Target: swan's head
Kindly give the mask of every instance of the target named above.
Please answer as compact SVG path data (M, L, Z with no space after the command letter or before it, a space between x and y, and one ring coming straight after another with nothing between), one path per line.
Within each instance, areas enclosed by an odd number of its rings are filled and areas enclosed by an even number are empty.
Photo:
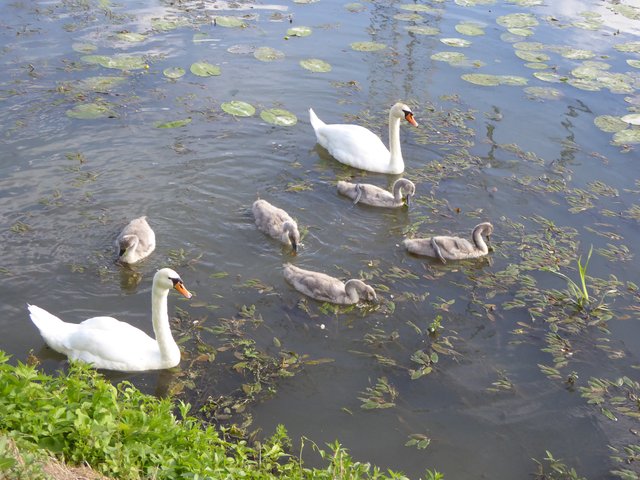
M484 222L479 224L474 228L474 231L478 231L482 235L486 236L488 239L493 232L493 225L488 222Z
M139 243L139 239L137 235L132 234L128 235L125 235L120 238L117 246L119 250L118 254L118 258L124 260L135 250Z
M282 242L291 244L293 251L297 253L298 248L300 244L300 234L296 224L288 221L283 224Z
M187 298L191 298L192 294L186 289L180 276L173 270L169 268L164 268L157 271L154 276L153 283L154 288L159 288L165 290L175 289L177 291Z
M409 123L417 128L418 124L410 108L404 103L398 102L391 108L390 113L391 116L402 119L403 118Z
M410 205L411 198L415 193L416 189L414 183L407 179L403 178L397 180L394 184L394 193L396 189L400 189L405 203L408 208Z
M345 284L345 290L354 286L358 294L358 298L365 301L377 303L378 301L376 293L373 288L362 281L358 279L349 279Z

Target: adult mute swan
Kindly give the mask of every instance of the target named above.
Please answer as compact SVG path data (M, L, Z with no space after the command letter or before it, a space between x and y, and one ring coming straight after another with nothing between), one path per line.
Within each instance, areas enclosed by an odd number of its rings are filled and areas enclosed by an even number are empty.
M284 277L294 288L305 295L318 300L338 304L355 304L361 299L367 301L372 301L377 302L377 297L374 289L359 279L351 279L344 283L338 279L322 273L303 269L288 263L284 265Z
M152 318L155 340L139 329L111 317L92 317L78 324L65 322L41 308L34 305L28 305L31 319L38 329L46 344L54 350L65 355L70 359L89 363L96 368L121 371L140 371L172 368L180 363L180 350L173 338L170 328L167 310L167 299L169 290L173 288L187 298L191 298L191 293L185 288L179 275L171 269L163 268L154 275L152 290Z
M472 234L473 244L466 239L450 236L438 236L420 239L404 239L403 244L409 252L420 255L438 258L444 263L448 260L457 260L475 258L482 256L487 255L489 250L487 243L485 243L484 236L488 239L493 232L493 228L492 224L488 222L483 222L474 227Z
M118 236L115 243L118 254L118 258L121 262L131 264L139 261L152 253L156 245L155 234L146 220L146 215L132 220L127 224Z
M373 206L389 208L396 208L410 205L410 197L415 194L415 185L409 179L401 178L394 182L391 192L374 185L363 183L352 183L340 180L337 184L337 189L339 193L354 200L353 204L361 203Z
M379 137L369 130L359 125L345 124L326 124L316 116L313 109L309 108L310 121L316 135L317 142L327 150L338 161L356 168L378 173L399 174L404 171L404 163L401 151L400 138L400 122L402 117L414 126L418 126L411 110L408 106L402 103L397 103L389 110L389 150L383 143Z
M290 216L287 212L274 206L265 200L259 199L253 203L252 210L256 225L258 229L286 245L290 245L295 253L300 243L300 236L297 224Z

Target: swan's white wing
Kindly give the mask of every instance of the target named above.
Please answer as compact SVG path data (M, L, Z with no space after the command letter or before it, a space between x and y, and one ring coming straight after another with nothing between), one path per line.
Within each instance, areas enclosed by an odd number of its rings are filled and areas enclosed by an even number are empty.
M372 166L376 164L387 166L390 160L390 152L378 136L369 130L359 125L339 124L330 124L321 127L318 132L318 141L336 160L354 167L371 170Z

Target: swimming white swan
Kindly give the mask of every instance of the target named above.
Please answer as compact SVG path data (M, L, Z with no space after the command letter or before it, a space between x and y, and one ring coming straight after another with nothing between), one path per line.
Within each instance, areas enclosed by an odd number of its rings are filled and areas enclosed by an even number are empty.
M415 194L415 185L408 179L402 178L395 181L392 188L392 193L377 186L364 183L352 183L340 180L337 184L337 189L339 193L354 200L353 204L361 203L373 206L389 208L396 208L410 205L411 196Z
M303 269L288 263L284 265L284 277L294 288L305 295L318 300L338 304L354 304L361 300L377 302L377 297L374 289L359 279L351 279L344 283L338 279L322 273Z
M359 125L347 124L326 124L316 116L313 109L309 108L310 121L316 135L317 142L327 150L338 161L356 168L378 173L399 174L404 171L404 163L401 151L400 138L400 122L402 117L414 126L418 126L409 107L402 103L397 103L389 110L389 150L383 143L379 137L369 130Z
M488 239L493 232L493 228L492 224L488 222L483 222L474 227L472 234L473 244L466 239L450 236L438 236L420 239L404 239L403 244L409 252L420 255L438 258L444 263L448 260L457 260L475 258L482 256L487 255L489 250L487 243L485 243L484 236Z
M300 235L298 229L297 223L291 218L287 212L274 206L265 200L259 199L254 202L252 208L253 215L258 229L286 245L290 245L296 253L300 242Z
M124 228L115 241L118 257L121 262L130 264L135 263L146 257L154 251L156 245L155 234L146 220L146 215L132 220Z
M179 275L171 269L163 268L154 275L152 290L152 318L155 340L139 329L111 317L92 317L79 324L67 323L36 305L28 305L30 316L48 346L71 359L89 363L96 368L121 371L140 371L172 368L180 362L180 351L171 333L167 308L168 291L173 288L187 298L191 298L191 293L185 288Z

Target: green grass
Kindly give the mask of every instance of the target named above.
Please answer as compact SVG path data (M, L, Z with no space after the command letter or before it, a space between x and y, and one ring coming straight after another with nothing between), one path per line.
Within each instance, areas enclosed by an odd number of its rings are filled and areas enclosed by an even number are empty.
M36 447L50 452L70 464L88 464L104 475L120 479L273 479L406 479L402 473L390 471L384 472L369 463L356 462L337 441L324 449L304 438L300 452L291 454L291 442L283 426L279 426L271 437L251 447L245 439L232 436L232 428L207 426L189 413L190 405L143 394L127 381L114 386L93 369L80 363L71 363L69 371L55 376L44 374L35 367L22 364L15 366L8 363L9 357L0 350L0 438L10 437L22 451L30 453ZM307 468L301 459L305 443L311 444L311 453L317 454L326 466L322 468ZM0 447L0 467L14 469L18 467ZM10 478L40 478L33 472L14 473ZM425 471L425 478L442 478L438 472ZM38 463L30 462L27 468L34 469Z

